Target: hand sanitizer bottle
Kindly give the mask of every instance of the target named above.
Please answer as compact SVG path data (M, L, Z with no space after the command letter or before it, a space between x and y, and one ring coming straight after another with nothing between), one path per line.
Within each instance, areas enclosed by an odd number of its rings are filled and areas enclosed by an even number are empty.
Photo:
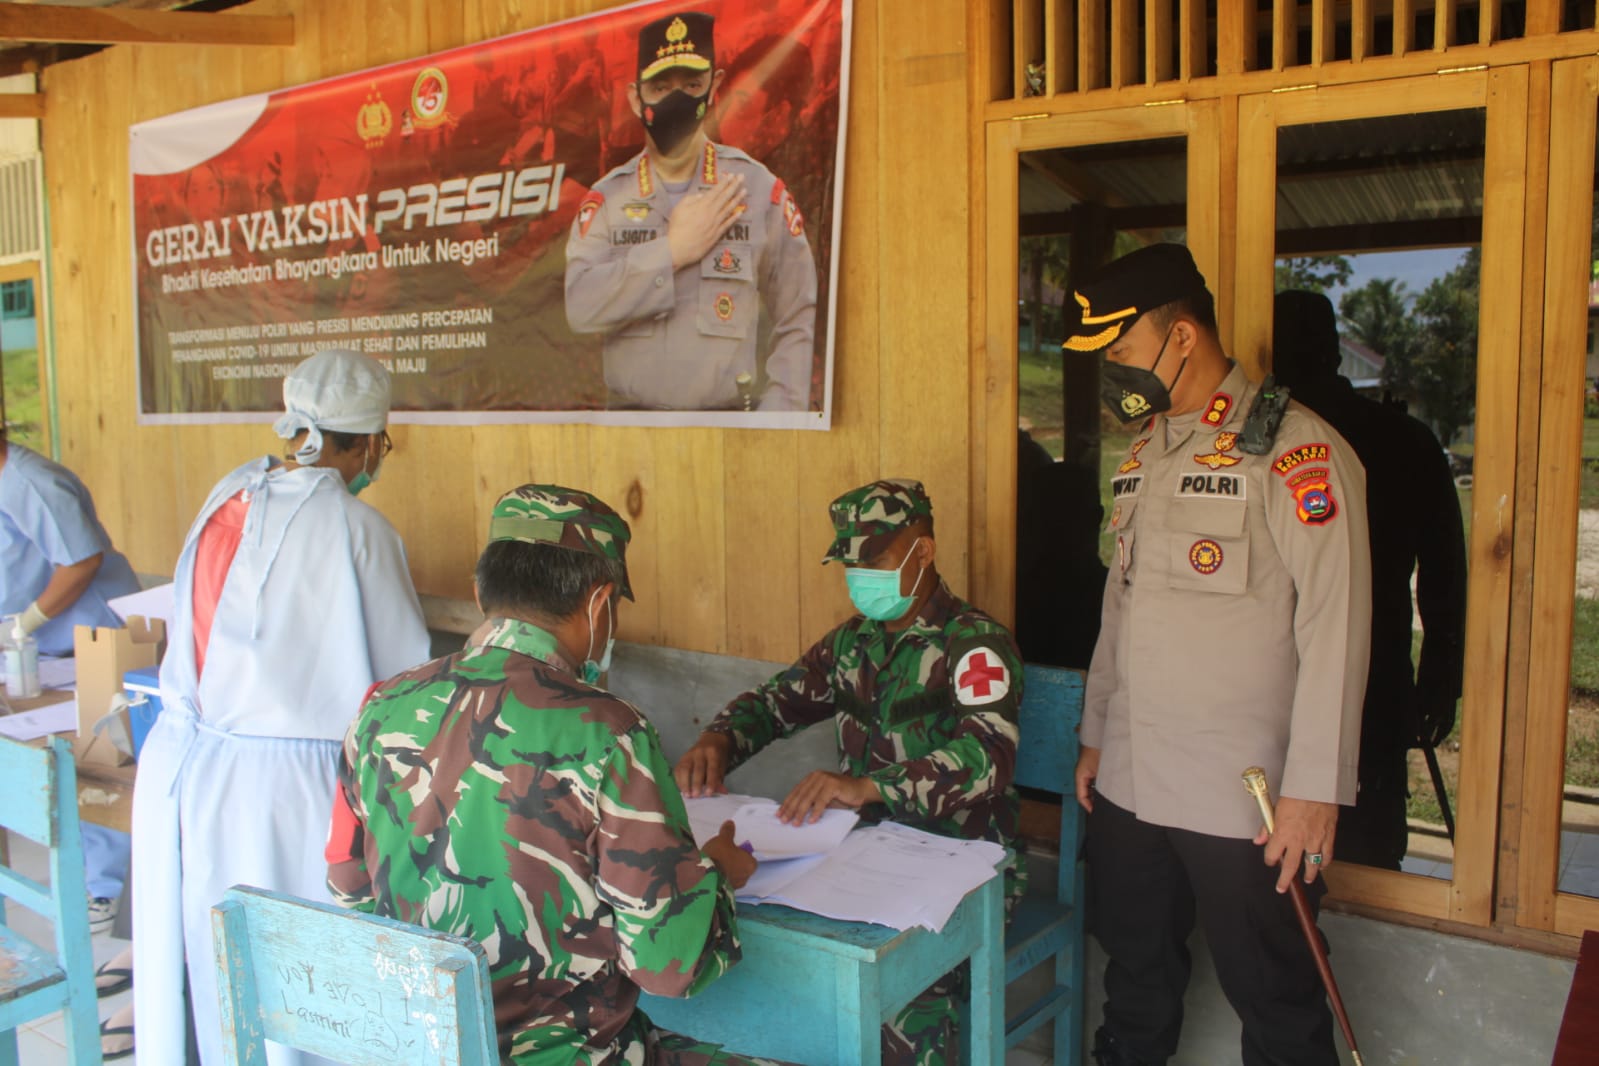
M39 673L37 641L21 630L20 618L14 621L4 653L5 675L5 686L10 699L27 699L39 696L41 692Z

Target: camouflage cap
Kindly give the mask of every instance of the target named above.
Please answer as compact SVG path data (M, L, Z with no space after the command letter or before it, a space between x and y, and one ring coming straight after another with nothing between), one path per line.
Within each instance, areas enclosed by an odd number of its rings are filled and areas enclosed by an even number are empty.
M921 483L911 479L880 479L842 494L830 504L830 515L836 538L823 560L824 564L834 560L850 563L865 563L886 547L895 535L919 518L932 516L932 504Z
M625 551L631 534L629 524L608 505L587 492L555 485L527 484L506 493L497 502L491 515L488 542L513 541L533 544L544 543L603 556L621 564L620 594L633 599L626 566Z

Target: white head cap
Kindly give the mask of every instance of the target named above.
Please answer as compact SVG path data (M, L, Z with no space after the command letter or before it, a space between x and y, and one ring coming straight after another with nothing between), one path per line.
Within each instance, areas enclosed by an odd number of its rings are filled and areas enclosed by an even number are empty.
M314 464L321 456L323 442L321 430L366 434L377 433L386 427L390 401L390 375L379 363L367 356L345 349L326 349L302 361L284 380L283 391L285 412L272 426L280 438L291 439L304 430L307 436L293 458L302 465Z

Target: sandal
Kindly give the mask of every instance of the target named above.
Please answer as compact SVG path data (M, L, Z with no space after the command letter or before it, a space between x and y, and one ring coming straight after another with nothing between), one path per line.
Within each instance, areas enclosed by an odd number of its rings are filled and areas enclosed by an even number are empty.
M94 980L97 996L102 998L115 995L132 987L133 980L132 961L132 952L130 948L98 967L95 972Z
M102 1061L109 1062L132 1055L134 1051L134 1027L132 1021L132 1011L131 1007L118 1012L100 1024L101 1046ZM125 1024L111 1024L119 1021Z

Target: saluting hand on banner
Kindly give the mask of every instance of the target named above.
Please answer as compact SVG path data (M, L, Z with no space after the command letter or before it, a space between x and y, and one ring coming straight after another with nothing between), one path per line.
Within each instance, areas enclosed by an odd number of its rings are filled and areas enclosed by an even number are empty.
M708 254L737 216L746 199L744 175L736 174L709 191L689 194L680 201L669 216L668 241L674 270L700 261Z

